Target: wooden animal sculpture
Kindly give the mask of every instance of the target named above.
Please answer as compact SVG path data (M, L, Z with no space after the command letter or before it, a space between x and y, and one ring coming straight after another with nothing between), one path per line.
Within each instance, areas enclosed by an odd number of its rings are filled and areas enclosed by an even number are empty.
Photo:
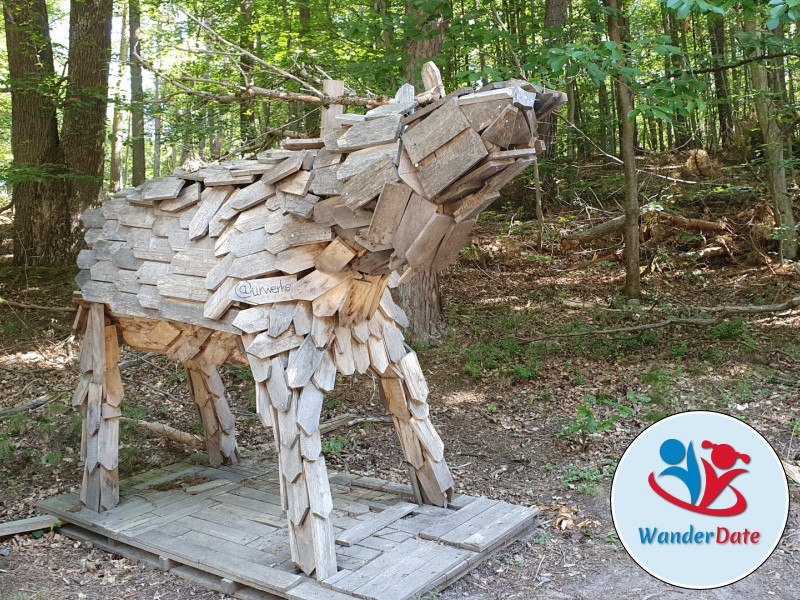
M324 580L337 570L331 514L332 503L318 424L325 393L333 389L337 375L372 372L380 379L383 400L393 417L417 501L445 506L455 485L444 457L444 445L429 419L428 388L415 352L404 343L405 316L387 290L425 269L443 269L455 260L481 210L498 197L500 189L535 159L538 118L562 105L565 96L515 80L478 90L462 89L419 107L409 86L402 87L396 103L378 107L362 115L339 115L340 127L315 140L286 140L283 150L267 150L255 160L241 160L182 170L117 194L113 200L82 215L89 249L80 252L78 331L86 332L79 360L83 374L72 402L83 417L82 459L85 463L81 499L91 510L111 509L118 501L118 423L123 393L118 365L118 336L132 349L163 353L184 365L192 397L200 414L211 465L238 461L235 424L217 367L229 362L250 365L256 384L257 413L262 423L273 430L278 449L282 498L287 513L292 560L303 571Z

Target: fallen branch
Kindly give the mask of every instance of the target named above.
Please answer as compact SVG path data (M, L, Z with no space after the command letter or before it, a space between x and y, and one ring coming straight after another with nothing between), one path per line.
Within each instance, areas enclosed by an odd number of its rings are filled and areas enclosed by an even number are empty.
M536 342L554 338L566 338L623 333L628 333L656 329L678 325L716 325L731 316L782 312L800 307L800 295L782 303L766 305L738 306L729 306L713 307L704 309L708 312L716 314L716 317L708 318L697 317L693 318L669 318L653 323L630 326L550 335L521 340L528 343Z
M126 417L120 417L121 421L135 424L137 426L150 432L158 434L176 442L185 444L202 449L205 445L203 439L196 435L179 430L169 425L161 423L133 419Z
M56 312L69 313L73 313L78 310L74 308L60 307L46 306L34 304L25 304L7 300L0 297L0 306L6 306L28 310L35 310Z
M59 394L47 394L36 398L22 405L8 409L0 413L0 421L20 413L30 411L45 405L54 400Z
M625 223L625 216L621 215L589 228L570 233L562 238L561 245L566 250L571 250L584 243L615 234L623 230ZM728 225L720 221L710 221L699 219L691 219L663 211L643 210L640 216L657 215L660 221L664 221L672 225L692 230L704 232L721 232L728 231Z
M124 361L119 363L118 367L120 371L123 371L146 362L148 358L158 356L158 353L148 353L130 360Z

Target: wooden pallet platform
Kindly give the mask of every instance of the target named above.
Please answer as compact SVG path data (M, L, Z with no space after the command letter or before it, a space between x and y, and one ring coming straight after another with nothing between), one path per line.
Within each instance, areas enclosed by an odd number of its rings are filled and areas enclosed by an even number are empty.
M38 506L67 524L61 531L74 539L93 542L99 548L140 560L244 600L287 598L291 600L328 599L405 600L453 582L496 550L508 544L537 523L537 510L493 500L460 495L448 509L414 504L410 487L373 478L331 472L330 479L334 502L333 521L337 544L338 573L321 582L296 572L291 560L288 531L281 506L277 461L261 459L243 461L239 466L210 468L184 461L122 481L119 506L100 514L82 507L77 493L65 494L41 501Z

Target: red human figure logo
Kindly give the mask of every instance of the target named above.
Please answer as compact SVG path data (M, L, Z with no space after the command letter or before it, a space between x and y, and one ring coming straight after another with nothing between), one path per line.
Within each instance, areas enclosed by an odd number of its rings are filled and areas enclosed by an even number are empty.
M738 514L746 508L746 500L739 491L729 484L735 477L749 471L740 468L725 472L718 476L716 471L705 459L701 459L704 467L706 483L704 494L699 506L706 509L722 492L726 487L730 487L737 497L737 501L728 514ZM739 458L747 465L750 461L749 455L736 452L734 448L727 444L715 444L707 440L702 442L702 449L713 448L711 455L711 460L714 466L722 470L730 469Z

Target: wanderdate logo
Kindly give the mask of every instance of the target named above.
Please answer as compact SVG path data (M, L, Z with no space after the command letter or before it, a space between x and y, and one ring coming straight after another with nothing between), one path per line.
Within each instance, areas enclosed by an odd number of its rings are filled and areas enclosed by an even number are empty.
M779 542L788 518L788 487L781 463L771 446L756 430L738 419L719 413L703 411L691 411L663 419L640 434L624 453L616 470L611 493L611 510L617 532L625 549L644 570L667 583L691 589L708 589L730 584L750 574L768 558Z

